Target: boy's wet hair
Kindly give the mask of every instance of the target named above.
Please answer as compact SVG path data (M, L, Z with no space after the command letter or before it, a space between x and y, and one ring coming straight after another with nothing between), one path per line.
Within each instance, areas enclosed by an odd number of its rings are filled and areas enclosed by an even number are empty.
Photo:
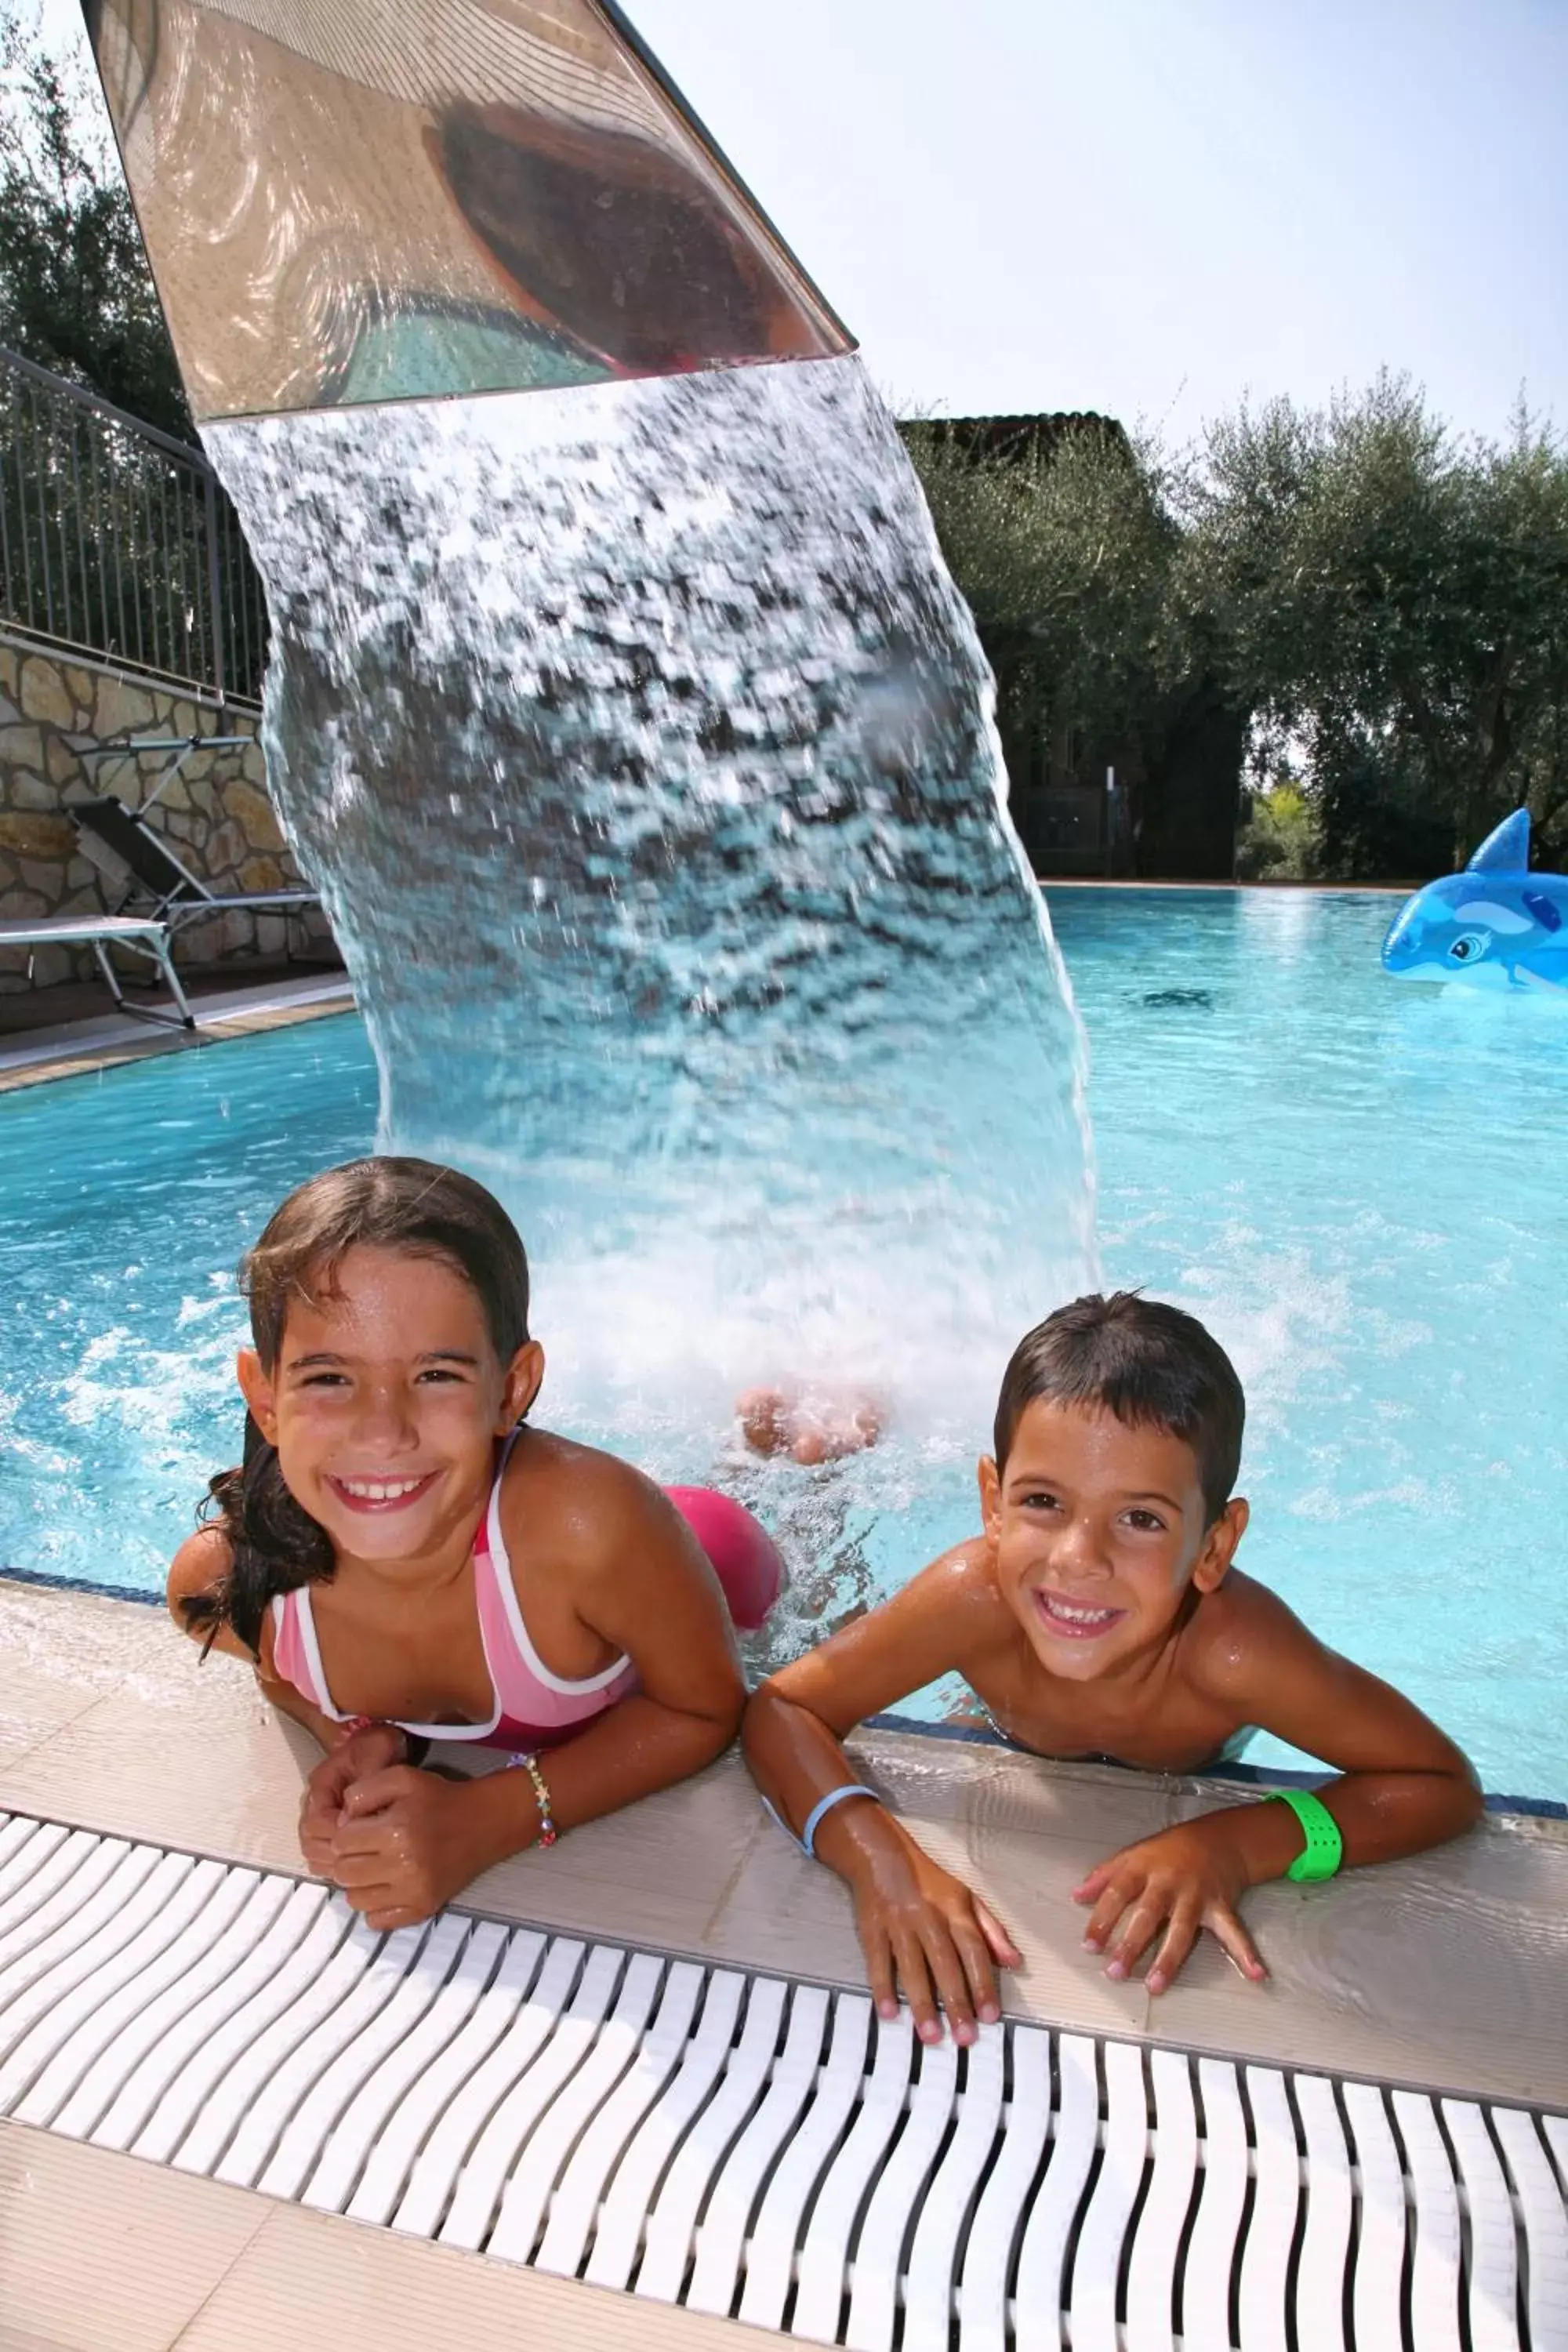
M1238 1475L1246 1404L1239 1379L1225 1350L1195 1318L1173 1306L1125 1290L1112 1295L1087 1294L1058 1309L1027 1334L1015 1350L1004 1376L994 1424L994 1449L998 1474L1004 1470L1024 1412L1036 1400L1110 1412L1127 1426L1159 1428L1183 1440L1194 1454L1210 1526L1229 1500Z
M503 1367L528 1340L529 1271L523 1243L503 1207L483 1186L456 1170L415 1158L385 1156L349 1162L309 1179L282 1202L239 1267L240 1286L248 1300L253 1343L269 1376L277 1364L290 1304L332 1299L342 1259L355 1246L379 1248L444 1263L468 1284L479 1302L493 1346ZM232 1570L216 1591L184 1596L181 1604L189 1624L216 1633L225 1622L257 1654L267 1607L280 1592L331 1579L336 1563L327 1533L293 1497L283 1478L276 1452L247 1414L242 1464L209 1481L210 1505L232 1549Z

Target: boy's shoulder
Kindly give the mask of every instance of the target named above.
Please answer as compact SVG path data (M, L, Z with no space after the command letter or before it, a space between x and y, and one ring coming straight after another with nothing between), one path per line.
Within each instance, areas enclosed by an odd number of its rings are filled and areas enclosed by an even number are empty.
M1012 1648L1016 1637L1016 1623L997 1586L994 1549L984 1535L963 1539L931 1562L903 1589L919 1609L940 1615L962 1663L997 1646Z
M1232 1569L1215 1591L1203 1594L1182 1633L1183 1662L1190 1681L1214 1696L1237 1696L1252 1688L1291 1654L1319 1647L1309 1630L1277 1593L1239 1570Z

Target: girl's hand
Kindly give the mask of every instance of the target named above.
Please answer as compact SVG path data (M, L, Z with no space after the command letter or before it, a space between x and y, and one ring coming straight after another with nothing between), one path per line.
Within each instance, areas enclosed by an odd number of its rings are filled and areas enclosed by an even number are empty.
M324 1872L341 1887L349 1904L376 1931L404 1927L426 1919L487 1868L531 1841L523 1804L532 1807L532 1794L521 1774L496 1772L456 1782L403 1764L354 1779L344 1791Z
M1173 1828L1121 1852L1093 1870L1074 1893L1074 1901L1094 1906L1084 1938L1086 1949L1110 1952L1106 1975L1125 1979L1157 1937L1162 1937L1145 1982L1151 1995L1164 1991L1186 1959L1202 1927L1208 1927L1244 1976L1257 1983L1268 1974L1236 1909L1241 1895L1253 1880L1222 1815Z
M344 1731L332 1749L309 1776L301 1802L299 1826L301 1849L307 1865L314 1875L331 1877L332 1847L346 1791L353 1783L403 1761L407 1750L405 1734L395 1726L378 1724L352 1733Z
M900 1988L911 2011L917 2035L925 2043L940 2042L943 2030L938 2005L945 2011L956 2042L968 2045L977 2039L977 2021L994 2023L1001 2015L995 1970L1018 1966L1021 1958L1004 1927L968 1887L931 1860L896 1822L883 1815L887 1834L859 1841L855 1864L847 1871L855 1896L857 1925L878 2013L886 2019L897 2016Z

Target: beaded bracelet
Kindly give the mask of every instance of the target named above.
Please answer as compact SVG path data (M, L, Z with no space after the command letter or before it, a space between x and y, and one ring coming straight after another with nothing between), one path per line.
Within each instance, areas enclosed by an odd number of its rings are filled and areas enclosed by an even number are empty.
M550 1791L535 1753L512 1754L506 1768L522 1769L529 1775L538 1807L539 1827L536 1843L541 1848L548 1848L557 1842L559 1833L552 1817Z

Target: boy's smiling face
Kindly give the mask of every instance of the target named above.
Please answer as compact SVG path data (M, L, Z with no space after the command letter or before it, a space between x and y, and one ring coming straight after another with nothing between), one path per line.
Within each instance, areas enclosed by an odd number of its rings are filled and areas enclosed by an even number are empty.
M1198 1464L1191 1446L1165 1429L1125 1424L1110 1412L1037 1397L1021 1414L1003 1472L989 1458L981 1464L980 1481L985 1531L994 1547L998 1587L1043 1665L1055 1676L1091 1681L1156 1649L1169 1632L1189 1587L1213 1591L1223 1580L1247 1522L1247 1504L1235 1497L1209 1526Z

